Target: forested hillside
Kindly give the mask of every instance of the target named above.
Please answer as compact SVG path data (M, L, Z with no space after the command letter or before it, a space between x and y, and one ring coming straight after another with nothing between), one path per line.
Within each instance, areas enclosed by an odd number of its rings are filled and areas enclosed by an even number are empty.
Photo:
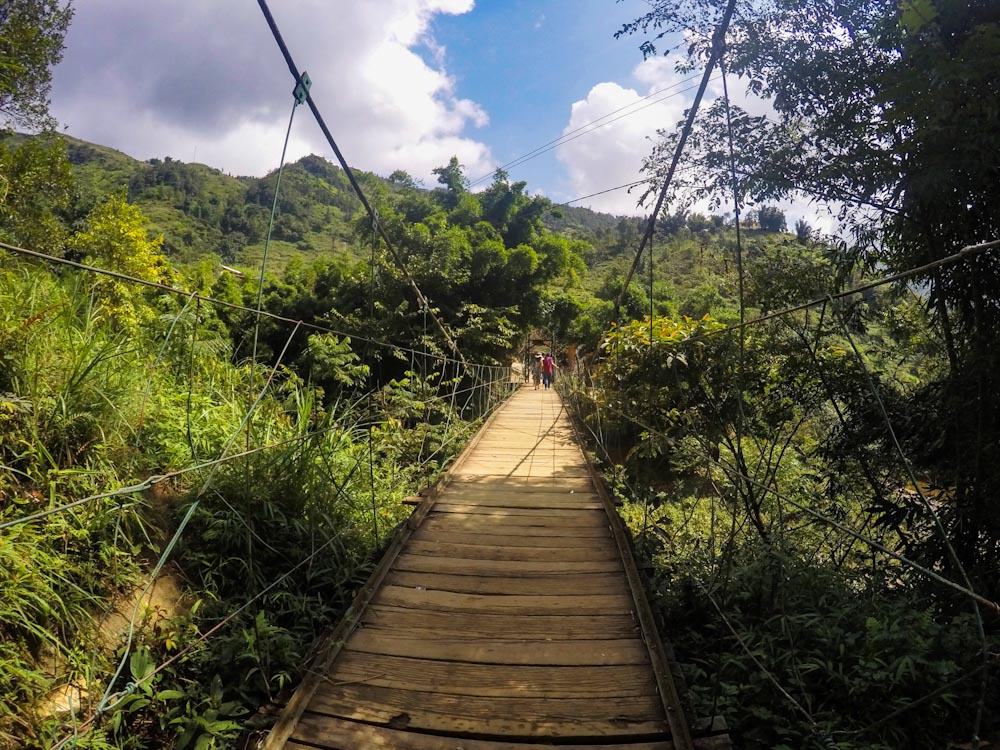
M188 267L204 262L217 271L220 262L254 274L261 259L274 193L276 172L263 178L231 177L205 166L166 158L141 162L104 147L64 137L77 184L73 210L79 213L92 207L103 194L120 191L148 217L150 234L163 237L162 250L175 266ZM476 299L482 278L471 278L469 286L450 286L448 266L438 266L439 278L420 278L434 302L456 297L493 309L514 305L522 307L514 327L523 332L529 319L564 343L575 343L592 352L613 314L613 305L645 225L642 217L617 217L535 199L527 210L552 239L558 238L560 261L544 271L547 279L540 297L532 299L531 284L513 274L504 305ZM357 219L362 208L341 169L320 156L308 156L284 168L269 252L268 274L294 285L311 282L303 278L327 275L330 268L366 275L362 265L369 252L366 230ZM680 212L659 222L654 253L654 298L659 312L697 317L714 310L724 316L734 299L735 237L730 216ZM807 265L823 253L807 224L790 235L781 211L764 206L747 217L748 257L752 264L780 264L785 260ZM400 170L385 180L369 173L359 173L363 185L376 196L385 210L403 212L405 221L426 224L432 206L457 190L465 194L460 164L442 166L439 187L425 188ZM484 218L495 228L507 220L496 211L519 211L518 202L526 203L525 184L512 182L502 172L493 186L479 194L468 194L469 206L460 208L456 198L449 219L468 228ZM641 316L649 311L648 281L635 282L624 307L625 316ZM343 318L359 301L346 292L344 298L331 304L335 319ZM515 248L523 238L508 232L503 238L508 248ZM813 287L803 287L803 295L821 288L822 279L813 279ZM518 299L517 289L524 288L524 299ZM469 208L474 200L486 205Z
M66 137L68 156L79 184L81 204L85 207L109 192L123 191L129 201L141 207L149 219L152 233L164 235L164 251L178 264L216 255L226 263L249 264L259 261L274 197L275 174L262 178L228 176L206 165L184 163L167 156L142 162L108 148ZM341 170L320 157L309 156L285 167L277 220L272 233L274 260L280 268L295 253L331 255L352 244L350 219L361 206ZM359 174L366 184L379 180L373 174Z

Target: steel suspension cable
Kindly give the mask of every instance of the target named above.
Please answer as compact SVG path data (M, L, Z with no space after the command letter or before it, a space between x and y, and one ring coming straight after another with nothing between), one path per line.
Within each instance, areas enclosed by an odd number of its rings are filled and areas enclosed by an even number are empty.
M700 84L684 125L664 182L657 199L641 242L615 305L615 319L627 292L628 287L640 263L643 251L652 238L656 223L671 184L685 145L692 129L697 112L713 71L716 62L720 55L737 0L729 0L719 25L714 35L709 58Z
M308 89L308 76L304 77L297 67L269 8L266 0L258 0L258 4L276 42L295 81L297 86L306 86L305 101L339 162L357 196L374 224L375 230L385 243L387 249L409 285L420 305L430 305L408 269L405 262L397 251L368 200L355 175L337 144ZM455 356L465 365L466 361L453 338L439 317L431 309L430 314L432 319Z
M258 282L258 286L252 355L251 361L256 365L260 320L260 314L262 305L265 274L268 256L279 199L281 180L285 166L287 150L295 114L299 103L298 99L294 97L276 177L275 188L267 231L264 245Z

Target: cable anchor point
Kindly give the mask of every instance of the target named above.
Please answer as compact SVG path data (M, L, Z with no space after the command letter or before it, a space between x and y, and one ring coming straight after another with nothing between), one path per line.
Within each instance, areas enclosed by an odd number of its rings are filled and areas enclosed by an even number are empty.
M293 95L296 101L296 103L300 105L306 102L309 96L309 92L311 88L312 82L308 72L303 71L300 76L298 82L293 91Z

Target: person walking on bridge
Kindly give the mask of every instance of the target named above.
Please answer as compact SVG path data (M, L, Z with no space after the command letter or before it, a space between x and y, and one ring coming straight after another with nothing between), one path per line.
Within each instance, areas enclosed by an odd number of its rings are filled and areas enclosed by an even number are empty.
M534 389L538 390L542 377L542 354L536 353L532 361L532 378L534 382Z
M547 353L542 360L541 370L542 368L542 376L544 387L547 391L550 387L553 381L554 363L551 353Z

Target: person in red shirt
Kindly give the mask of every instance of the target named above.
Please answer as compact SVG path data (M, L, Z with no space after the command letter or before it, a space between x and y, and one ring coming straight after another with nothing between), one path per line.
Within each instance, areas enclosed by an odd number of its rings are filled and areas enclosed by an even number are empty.
M549 389L553 381L554 361L550 353L547 353L542 360L542 378L545 389Z

